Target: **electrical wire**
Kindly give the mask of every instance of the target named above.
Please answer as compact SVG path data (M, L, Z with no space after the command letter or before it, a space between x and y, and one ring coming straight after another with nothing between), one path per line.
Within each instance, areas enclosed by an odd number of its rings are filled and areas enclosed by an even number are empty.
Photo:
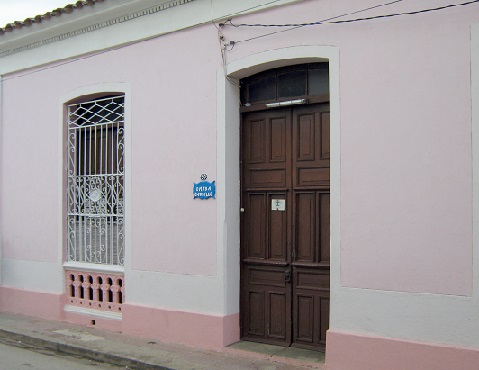
M466 6L479 2L479 0L473 0L458 4L451 4L434 8L421 9L416 11L386 14L368 17L345 20L332 21L332 20L343 16L355 14L378 7L372 7L355 12L342 15L315 22L283 24L248 24L244 23L240 24L234 24L231 19L220 25L237 27L301 27L328 24L336 24L357 22L385 18L408 15L414 15L446 9L459 6ZM384 4L378 6L384 6L396 3L403 0L399 0Z
M227 75L226 67L227 63L226 56L226 51L230 51L227 49L228 48L223 46L223 43L225 39L223 33L222 35L221 29L214 21L212 16L213 6L213 0L211 0L210 3L211 18L211 22L215 27L217 29L218 39L220 47L220 52L222 60L222 64L223 72L224 76L228 82L229 82L233 85L239 88L239 84L232 79ZM278 1L280 0L275 0ZM234 44L233 47L234 49Z
M265 34L253 37L245 40L239 41L230 41L230 43L224 45L225 50L229 51L233 49L236 44L237 43L250 41L265 37L279 33L290 31L299 28L303 27L307 24L288 24L283 27L293 27L286 30L275 31ZM369 10L387 6L404 1L402 0L395 0L389 2L372 6L349 13L342 14L332 17L323 20L319 22L314 22L314 24L323 24L324 22L336 19L350 15L361 13ZM247 26L246 24L234 25L230 18L226 22L218 24L221 28L229 24L234 27ZM255 25L248 25L258 27L260 26L265 27L268 25L261 25L257 24ZM226 48L230 45L234 46L230 49ZM275 25L279 27L284 25ZM313 25L312 23L307 25ZM269 25L272 27L274 25Z
M382 4L380 4L353 12L339 15L316 22L305 23L275 24L248 24L244 23L240 24L233 24L230 18L224 23L219 25L222 26L222 25L226 26L230 25L234 27L301 27L322 24L335 19L343 17L349 15L357 14L363 12L377 8L391 5L397 3L404 1L402 0L397 0ZM331 21L327 23L332 23Z
M386 3L380 4L353 12L343 14L315 22L304 23L278 24L233 24L231 19L216 25L216 21L247 12L251 10L276 3L283 0L273 0L266 3L242 10L235 13L222 16L207 22L201 22L191 25L190 28L208 23L212 23L217 29L220 42L225 39L220 29L226 26L241 27L279 27L288 29L276 31L239 41L234 41L221 45L222 61L224 67L226 64L226 55L223 55L225 51L230 51L234 49L235 45L242 42L246 42L276 34L289 31L307 26L331 24L337 24L348 23L387 18L405 15L412 15L441 10L453 7L470 5L475 3L479 3L479 0L473 0L458 4L451 4L439 7L419 10L411 12L397 13L346 20L342 20L332 21L335 19L390 5L403 1L404 0L397 0ZM150 38L133 42L104 50L98 52L94 52L88 55L70 59L61 63L50 66L37 68L28 72L16 74L4 78L0 81L5 82L12 79L20 78L46 70L55 68L78 61L87 59L105 53L118 50L136 44L150 41L157 38L157 35ZM172 33L168 31L166 34Z
M220 23L220 27L231 26L237 28L242 27L283 28L288 28L285 30L275 31L247 39L236 41L231 41L227 44L225 44L225 49L226 51L228 46L234 46L239 43L247 42L280 33L291 31L300 28L310 26L333 24L342 24L366 21L409 15L415 15L442 10L455 7L471 5L479 2L479 0L472 0L457 4L450 4L433 8L429 8L408 12L395 13L345 20L332 20L349 15L357 14L369 10L394 4L404 0L397 0L367 8L357 11L340 15L315 22L301 23L275 24L249 24L245 23L239 24L234 24L231 19L229 19L223 23Z

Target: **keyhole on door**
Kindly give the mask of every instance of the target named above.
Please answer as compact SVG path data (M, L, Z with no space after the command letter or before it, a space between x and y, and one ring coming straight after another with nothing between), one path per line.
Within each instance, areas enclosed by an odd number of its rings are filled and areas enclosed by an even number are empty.
M290 283L291 281L291 273L290 271L286 271L285 274L285 281L286 283Z

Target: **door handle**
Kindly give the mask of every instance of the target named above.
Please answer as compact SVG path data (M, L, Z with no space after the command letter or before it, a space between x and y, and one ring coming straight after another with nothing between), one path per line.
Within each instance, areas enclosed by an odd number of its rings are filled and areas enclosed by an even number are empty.
M291 281L291 272L289 271L285 271L285 283L290 283Z

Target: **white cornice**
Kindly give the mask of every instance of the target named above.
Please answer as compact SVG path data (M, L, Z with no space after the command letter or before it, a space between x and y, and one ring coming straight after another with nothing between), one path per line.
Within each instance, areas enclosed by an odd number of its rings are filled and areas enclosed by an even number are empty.
M65 60L77 58L160 36L199 25L209 24L213 20L227 18L265 10L271 8L304 0L139 0L107 0L93 6L44 22L13 31L0 37L0 76Z
M65 32L55 36L43 39L12 49L8 49L0 52L0 58L10 55L39 47L55 42L60 41L86 33L96 31L103 28L129 21L140 17L157 13L166 9L192 2L193 0L174 0L162 4L151 6L151 7L112 18L106 21L100 22L71 31ZM0 40L0 50L2 50L1 44ZM12 41L15 41L14 37Z

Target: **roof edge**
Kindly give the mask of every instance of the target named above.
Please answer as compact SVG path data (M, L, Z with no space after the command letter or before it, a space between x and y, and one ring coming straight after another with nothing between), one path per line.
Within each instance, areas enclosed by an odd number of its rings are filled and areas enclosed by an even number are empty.
M23 28L32 26L32 24L36 24L41 23L45 21L49 21L53 17L58 17L64 14L70 14L77 10L87 6L91 7L98 3L104 2L104 0L80 0L75 3L71 4L67 4L66 6L52 10L52 11L43 14L35 15L34 17L28 18L22 21L16 21L9 23L2 27L0 27L0 37L6 33L10 33Z

